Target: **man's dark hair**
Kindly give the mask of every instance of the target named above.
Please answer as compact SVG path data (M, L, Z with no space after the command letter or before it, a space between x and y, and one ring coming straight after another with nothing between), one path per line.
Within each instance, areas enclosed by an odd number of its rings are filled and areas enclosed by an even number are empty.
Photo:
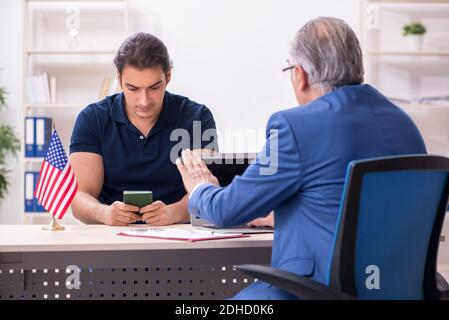
M164 73L167 74L170 70L172 66L167 48L161 40L149 33L139 32L127 38L122 44L118 50L114 59L114 63L120 75L122 74L123 68L127 65L140 69L152 68L157 67L161 67Z

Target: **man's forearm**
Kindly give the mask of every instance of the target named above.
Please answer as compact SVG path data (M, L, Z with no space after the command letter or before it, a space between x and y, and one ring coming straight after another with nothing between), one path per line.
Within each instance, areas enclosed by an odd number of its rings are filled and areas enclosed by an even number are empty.
M72 210L74 217L84 223L89 224L105 224L105 218L104 216L106 212L105 208L108 206L100 203L96 198L89 194L85 192L78 192L75 197L72 203Z
M182 223L189 222L190 220L188 212L188 195L185 195L181 200L170 205L169 206L175 218L175 223Z

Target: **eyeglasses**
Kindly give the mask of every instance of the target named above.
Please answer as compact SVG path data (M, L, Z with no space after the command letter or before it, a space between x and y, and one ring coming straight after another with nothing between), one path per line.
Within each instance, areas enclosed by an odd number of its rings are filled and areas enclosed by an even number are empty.
M282 72L284 72L292 69L296 67L296 65L292 65L290 61L289 60L288 58L287 61L286 59L288 65L290 66L287 67L282 69Z
M294 69L296 66L296 65L291 63L289 59L285 60L287 61L288 66L282 69L283 74L286 79L288 78L289 79L292 81L294 76L293 72L285 73L286 71Z
M290 66L282 69L282 72L284 72L292 69L296 67L297 66L292 65L294 66Z

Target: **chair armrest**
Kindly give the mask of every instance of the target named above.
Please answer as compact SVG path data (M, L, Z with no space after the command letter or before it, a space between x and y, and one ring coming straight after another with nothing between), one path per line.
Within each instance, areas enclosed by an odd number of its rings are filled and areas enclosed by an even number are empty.
M348 295L337 292L329 287L313 280L309 278L300 276L294 273L265 266L245 264L247 265L242 265L234 266L236 269L262 281L269 283L290 293L302 299L321 300L330 300L351 299L355 298Z
M441 301L442 300L449 300L449 284L441 274L437 272L436 274L436 278L437 288L439 292Z

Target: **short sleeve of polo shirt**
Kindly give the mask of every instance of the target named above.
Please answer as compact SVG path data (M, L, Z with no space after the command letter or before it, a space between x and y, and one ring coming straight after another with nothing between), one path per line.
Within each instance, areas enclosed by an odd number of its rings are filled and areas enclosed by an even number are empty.
M97 154L102 155L102 152L100 136L100 123L96 118L95 111L93 106L88 106L79 114L76 120L72 134L71 139L70 150L70 154L77 152L88 152Z
M207 138L211 140L205 140L201 139L201 148L204 148L203 149L207 147L212 149L216 151L218 151L218 144L216 132L216 126L215 121L211 112L207 107L205 107L201 114L201 126L202 136L207 130L210 134L209 138L208 136Z

